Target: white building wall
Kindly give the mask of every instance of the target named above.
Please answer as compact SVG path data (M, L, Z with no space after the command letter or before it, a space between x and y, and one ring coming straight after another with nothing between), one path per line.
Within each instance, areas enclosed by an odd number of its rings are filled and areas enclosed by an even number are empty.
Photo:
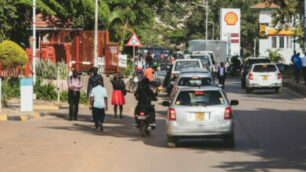
M278 49L282 49L278 52L283 56L284 60L285 65L286 64L290 64L291 62L291 57L293 54L293 37L289 36L280 36L277 35L273 36L269 36L266 38L260 38L259 41L259 56L268 56L268 50L270 49L274 51ZM269 9L270 10L264 9L259 12L259 23L262 24L268 24L266 28L267 30L270 29L274 29L272 26L272 14L273 10ZM299 43L295 43L295 50L301 54L302 54L302 50ZM276 37L276 48L272 48L272 37ZM280 37L284 37L284 48L280 48Z

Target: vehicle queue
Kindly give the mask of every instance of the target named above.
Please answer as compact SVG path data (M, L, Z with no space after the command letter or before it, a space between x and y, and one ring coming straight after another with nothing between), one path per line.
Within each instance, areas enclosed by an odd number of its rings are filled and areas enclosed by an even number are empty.
M228 146L232 148L235 144L234 134L234 114L231 106L240 104L238 100L229 100L223 85L220 84L220 76L226 78L227 70L217 66L212 56L206 52L195 52L184 55L184 59L181 58L177 59L172 58L168 64L159 62L155 69L155 78L159 84L154 86L161 88L162 85L170 98L170 100L162 102L163 106L168 106L167 125L166 129L168 146L174 148L181 138L222 138ZM255 89L266 88L273 88L276 92L280 92L282 87L282 76L276 64L271 63L267 58L247 58L243 64L239 64L241 73L241 86L246 88L247 93ZM216 78L219 78L219 84L216 84ZM135 114L137 117L141 114ZM152 127L147 130L151 131Z

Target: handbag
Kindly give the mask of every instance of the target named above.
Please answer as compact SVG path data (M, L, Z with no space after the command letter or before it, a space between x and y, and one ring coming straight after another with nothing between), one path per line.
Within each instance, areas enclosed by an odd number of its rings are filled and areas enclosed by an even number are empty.
M127 89L126 91L124 83L121 79L121 90L124 95L125 97L127 93Z

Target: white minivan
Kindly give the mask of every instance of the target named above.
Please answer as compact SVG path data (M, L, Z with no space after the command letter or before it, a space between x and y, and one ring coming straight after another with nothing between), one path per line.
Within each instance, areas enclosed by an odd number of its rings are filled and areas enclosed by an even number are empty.
M246 76L246 92L249 93L253 90L256 89L264 89L273 88L278 94L281 90L282 86L282 75L279 70L276 64L270 63L260 63L256 64L253 64L250 69L248 74Z

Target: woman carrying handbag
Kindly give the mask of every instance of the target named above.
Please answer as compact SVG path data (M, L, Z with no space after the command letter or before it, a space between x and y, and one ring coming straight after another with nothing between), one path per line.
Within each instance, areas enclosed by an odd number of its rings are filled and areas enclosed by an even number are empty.
M114 108L115 118L117 118L117 109L119 105L120 115L120 119L123 119L122 113L123 109L123 105L125 104L125 97L124 97L126 93L125 86L125 85L119 73L116 73L110 80L112 84L113 88L112 97L112 105L114 105Z

